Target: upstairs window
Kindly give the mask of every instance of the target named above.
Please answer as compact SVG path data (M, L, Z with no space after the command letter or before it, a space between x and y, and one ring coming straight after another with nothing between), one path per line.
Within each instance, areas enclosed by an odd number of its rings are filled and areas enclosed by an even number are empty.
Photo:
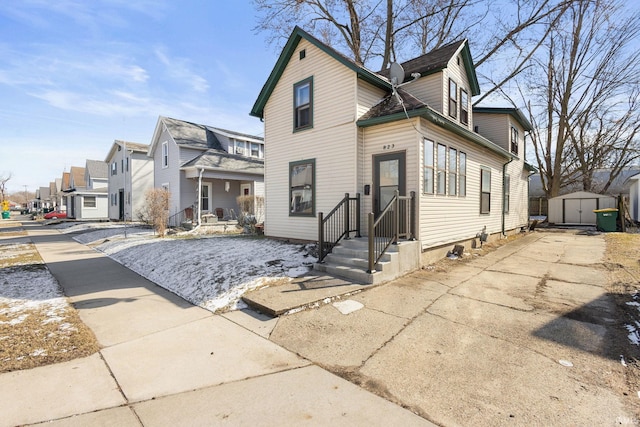
M456 82L449 78L449 116L453 118L457 118L457 86Z
M294 85L294 130L301 130L311 128L313 124L312 116L313 112L313 82L312 78L308 78Z
M512 126L511 129L511 152L517 155L518 153L518 137L519 137L517 128L516 128Z
M111 165L111 175L113 176L117 175L117 164L114 160Z
M168 148L168 142L163 142L162 147L162 166L163 168L167 168L169 164L169 160L168 159L169 155Z
M460 93L460 122L466 125L469 123L469 119L468 106L469 101L467 92L461 88Z

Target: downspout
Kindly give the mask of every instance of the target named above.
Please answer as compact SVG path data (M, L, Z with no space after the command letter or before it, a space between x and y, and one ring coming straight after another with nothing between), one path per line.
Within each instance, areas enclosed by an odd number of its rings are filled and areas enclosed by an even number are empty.
M512 156L509 161L503 164L502 171L502 198L501 221L501 232L503 237L506 237L505 229L505 181L506 169L509 164L515 159Z

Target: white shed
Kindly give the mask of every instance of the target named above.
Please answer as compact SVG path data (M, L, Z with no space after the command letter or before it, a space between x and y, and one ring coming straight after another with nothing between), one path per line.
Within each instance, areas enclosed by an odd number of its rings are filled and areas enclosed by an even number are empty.
M640 221L640 173L629 178L629 180L631 183L629 191L629 202L630 212L631 218L636 221Z
M581 191L559 196L549 199L548 210L548 222L552 224L573 224L596 225L596 215L593 211L598 209L611 208L616 208L616 199L611 196Z

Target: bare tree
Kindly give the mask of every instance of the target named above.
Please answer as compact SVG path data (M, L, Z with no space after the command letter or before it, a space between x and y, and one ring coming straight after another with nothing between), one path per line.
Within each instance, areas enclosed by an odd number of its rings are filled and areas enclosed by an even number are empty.
M640 33L640 22L637 15L624 16L623 3L598 0L576 2L571 5L545 45L546 56L536 58L537 67L533 67L528 75L527 97L534 99L535 104L529 103L529 114L535 129L532 135L536 157L541 175L543 188L548 197L557 196L563 186L579 181L585 191L604 191L624 168L639 158L638 134L640 127L638 80L640 54L629 45ZM593 180L594 170L607 167L611 173L603 188L595 188Z
M508 56L516 59L491 70L482 76L494 87L488 87L487 94L494 93L498 84L502 84L520 73L537 49L548 30L564 12L569 4L579 0L519 0L507 9L496 9L490 0L271 0L253 0L259 15L256 31L266 33L268 42L280 47L295 25L299 25L359 64L373 68L373 61L381 61L379 69L386 69L391 61L397 61L401 55L406 59L420 55L446 44L464 38L469 38L478 49L477 68L494 58Z

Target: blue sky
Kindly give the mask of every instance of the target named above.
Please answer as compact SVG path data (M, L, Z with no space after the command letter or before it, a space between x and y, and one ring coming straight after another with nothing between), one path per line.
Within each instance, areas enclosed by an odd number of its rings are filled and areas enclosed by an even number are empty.
M262 136L263 124L249 112L280 53L265 43L264 36L254 35L255 12L249 0L20 0L0 2L0 107L0 174L13 173L6 187L10 192L30 190L47 185L72 166L84 166L86 159L104 160L114 140L119 139L149 144L159 115L167 116Z

